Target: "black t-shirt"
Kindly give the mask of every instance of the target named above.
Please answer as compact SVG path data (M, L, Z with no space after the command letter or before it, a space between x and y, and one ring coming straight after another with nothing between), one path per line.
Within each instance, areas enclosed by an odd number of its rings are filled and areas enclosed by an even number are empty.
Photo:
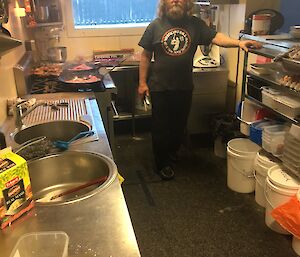
M209 45L217 32L206 25L204 21L196 17L192 16L193 17L186 17L179 21L175 21L165 18L163 19L157 18L148 25L139 43L140 46L149 51L154 53L154 61L151 65L151 74L148 82L151 91L180 90L191 90L193 87L192 75L193 59L196 49L198 45Z

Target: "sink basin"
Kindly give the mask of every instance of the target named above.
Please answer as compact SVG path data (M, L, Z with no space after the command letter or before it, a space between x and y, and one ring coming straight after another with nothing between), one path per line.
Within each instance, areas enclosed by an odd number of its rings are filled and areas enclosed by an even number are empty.
M107 188L114 180L117 174L117 168L112 159L100 154L91 152L70 151L47 156L34 160L28 162L28 167L30 175L32 189L34 198L37 199L37 204L50 205L65 204L83 200ZM68 190L104 176L108 176L104 183L93 185L69 194L50 200L50 198Z
M44 136L53 141L60 140L64 141L68 141L72 138L78 134L83 131L87 131L91 128L88 125L82 122L63 120L58 121L52 121L31 126L19 131L14 134L13 138L16 143L21 144L27 141L37 137Z

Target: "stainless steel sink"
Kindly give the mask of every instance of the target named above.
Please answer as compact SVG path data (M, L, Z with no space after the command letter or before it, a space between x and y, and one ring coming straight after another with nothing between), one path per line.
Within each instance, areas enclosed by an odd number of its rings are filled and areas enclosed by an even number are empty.
M17 132L13 135L13 139L17 144L21 144L27 141L37 137L44 136L53 141L60 140L67 141L69 140L78 134L83 131L87 131L91 128L85 123L76 121L61 120L57 121L52 121L31 126L21 130Z
M71 203L82 200L95 194L105 189L116 179L117 173L117 168L113 160L103 155L91 152L70 151L48 156L28 162L28 166L34 199L37 199L37 204L50 205L64 204ZM87 183L103 176L108 176L104 183L93 185L88 187L51 200L52 197L73 188Z

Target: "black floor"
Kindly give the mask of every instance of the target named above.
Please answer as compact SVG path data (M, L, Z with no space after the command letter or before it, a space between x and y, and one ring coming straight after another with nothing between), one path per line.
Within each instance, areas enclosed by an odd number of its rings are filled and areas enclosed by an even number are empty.
M122 186L142 257L257 257L290 257L297 256L291 246L291 237L278 234L272 231L264 223L264 209L257 205L254 199L254 194L244 194L236 193L227 188L226 181L226 160L216 157L213 152L212 144L207 144L207 140L193 137L188 148L184 148L181 152L181 160L178 164L175 179L167 182L161 181L157 175L153 173L153 158L151 149L150 136L149 132L141 132L132 137L131 133L116 135L116 161L120 173L126 178Z

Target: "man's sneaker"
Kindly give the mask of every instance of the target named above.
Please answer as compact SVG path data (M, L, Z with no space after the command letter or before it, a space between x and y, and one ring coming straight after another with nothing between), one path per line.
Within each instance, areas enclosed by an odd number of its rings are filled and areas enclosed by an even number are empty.
M160 176L163 180L169 180L173 179L175 174L173 168L169 166L167 166L163 168L158 172Z

